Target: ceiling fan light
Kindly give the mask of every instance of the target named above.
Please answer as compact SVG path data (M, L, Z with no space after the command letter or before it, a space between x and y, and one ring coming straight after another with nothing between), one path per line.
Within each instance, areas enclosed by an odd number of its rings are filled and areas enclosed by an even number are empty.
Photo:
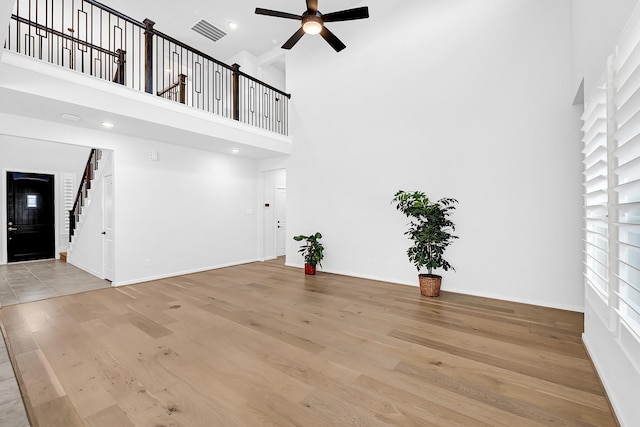
M321 32L323 26L321 21L314 16L308 18L303 21L302 27L306 34L315 35Z

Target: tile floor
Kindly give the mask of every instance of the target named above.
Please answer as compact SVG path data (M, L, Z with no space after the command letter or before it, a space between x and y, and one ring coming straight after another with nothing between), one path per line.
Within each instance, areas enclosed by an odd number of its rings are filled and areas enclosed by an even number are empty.
M67 263L57 260L42 261L14 264L0 265L0 307L20 303L30 302L54 297L110 287L111 283L96 277Z

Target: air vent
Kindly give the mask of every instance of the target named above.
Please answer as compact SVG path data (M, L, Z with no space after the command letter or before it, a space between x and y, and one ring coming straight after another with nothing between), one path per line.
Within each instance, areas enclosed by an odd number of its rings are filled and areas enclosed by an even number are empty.
M195 24L191 29L209 39L216 42L226 35L226 33L212 24L204 20L201 20Z

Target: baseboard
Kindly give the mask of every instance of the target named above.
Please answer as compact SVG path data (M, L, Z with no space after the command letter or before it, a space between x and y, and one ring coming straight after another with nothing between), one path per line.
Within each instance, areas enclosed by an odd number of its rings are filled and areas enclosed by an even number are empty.
M112 286L118 287L164 279L184 275L197 273L212 270L257 262L261 262L260 258L247 260L210 266L175 272L152 276L148 276L130 280L118 281L112 282Z
M575 312L584 313L585 309L584 306L578 306L559 304L550 304L546 302L531 299L513 298L508 298L504 296L490 293L478 292L461 289L457 289L450 292L473 296L500 300L543 307ZM392 284L419 287L417 277L415 282L407 282L396 279L377 276L357 274L356 273L333 270L326 270L319 267L319 271L329 273L383 282ZM289 267L300 268L304 268L303 264L295 262L291 263L287 262L284 264ZM443 291L449 291L445 287Z
M95 270L82 265L82 264L76 262L75 263L71 256L71 259L67 254L67 263L72 265L80 269L97 277L101 279L104 279L103 274L102 272L98 272Z
M581 313L585 312L585 306L577 306L562 304L550 304L550 303L532 299L516 298L506 298L505 296L489 293L469 291L462 289L458 289L452 292L468 295L500 300L536 306Z

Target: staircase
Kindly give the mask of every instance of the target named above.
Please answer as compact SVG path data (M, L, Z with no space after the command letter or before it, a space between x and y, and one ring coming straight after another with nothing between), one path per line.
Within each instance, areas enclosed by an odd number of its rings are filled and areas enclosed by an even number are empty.
M69 243L72 243L75 232L80 222L80 218L84 207L89 203L89 192L98 169L99 161L102 157L102 150L98 149L92 149L85 167L73 207L69 212Z

